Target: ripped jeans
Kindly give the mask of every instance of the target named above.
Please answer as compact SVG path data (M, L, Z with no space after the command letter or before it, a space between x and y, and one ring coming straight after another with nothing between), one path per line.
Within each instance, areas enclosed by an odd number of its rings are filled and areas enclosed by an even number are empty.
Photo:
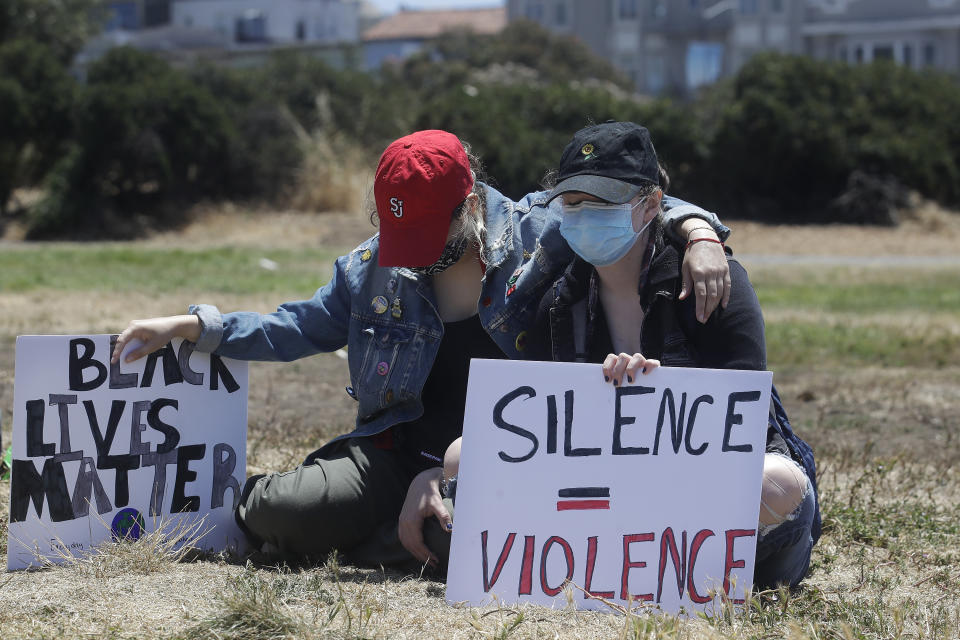
M754 576L755 589L773 588L779 585L796 586L805 576L809 567L811 553L813 545L811 530L817 506L817 497L808 478L803 498L798 506L778 524L759 525Z

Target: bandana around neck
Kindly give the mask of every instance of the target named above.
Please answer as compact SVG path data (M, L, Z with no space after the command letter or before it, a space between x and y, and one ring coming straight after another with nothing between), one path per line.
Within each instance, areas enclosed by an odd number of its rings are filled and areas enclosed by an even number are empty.
M445 245L444 249L439 258L433 264L422 267L411 267L410 270L419 275L424 276L431 276L446 270L460 260L465 252L467 245L467 240L464 236L459 239Z

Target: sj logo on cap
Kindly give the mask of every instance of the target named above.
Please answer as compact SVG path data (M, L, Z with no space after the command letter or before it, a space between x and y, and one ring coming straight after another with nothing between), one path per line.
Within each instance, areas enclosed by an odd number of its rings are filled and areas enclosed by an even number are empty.
M394 197L390 199L391 211L395 217L399 218L403 218L403 200Z

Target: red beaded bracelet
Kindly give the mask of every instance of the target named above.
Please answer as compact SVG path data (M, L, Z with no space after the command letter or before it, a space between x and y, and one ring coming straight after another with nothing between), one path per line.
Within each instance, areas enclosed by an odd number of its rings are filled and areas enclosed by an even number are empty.
M707 237L700 238L696 238L688 241L684 250L688 250L694 243L705 241L714 243L719 244L724 248L724 243L718 239Z

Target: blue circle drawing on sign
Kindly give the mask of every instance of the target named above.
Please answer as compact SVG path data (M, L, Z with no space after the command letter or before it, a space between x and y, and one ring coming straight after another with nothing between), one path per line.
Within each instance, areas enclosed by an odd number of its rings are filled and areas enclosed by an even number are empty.
M136 540L144 533L145 527L144 519L141 513L135 508L128 507L118 511L112 522L111 529L114 540Z

